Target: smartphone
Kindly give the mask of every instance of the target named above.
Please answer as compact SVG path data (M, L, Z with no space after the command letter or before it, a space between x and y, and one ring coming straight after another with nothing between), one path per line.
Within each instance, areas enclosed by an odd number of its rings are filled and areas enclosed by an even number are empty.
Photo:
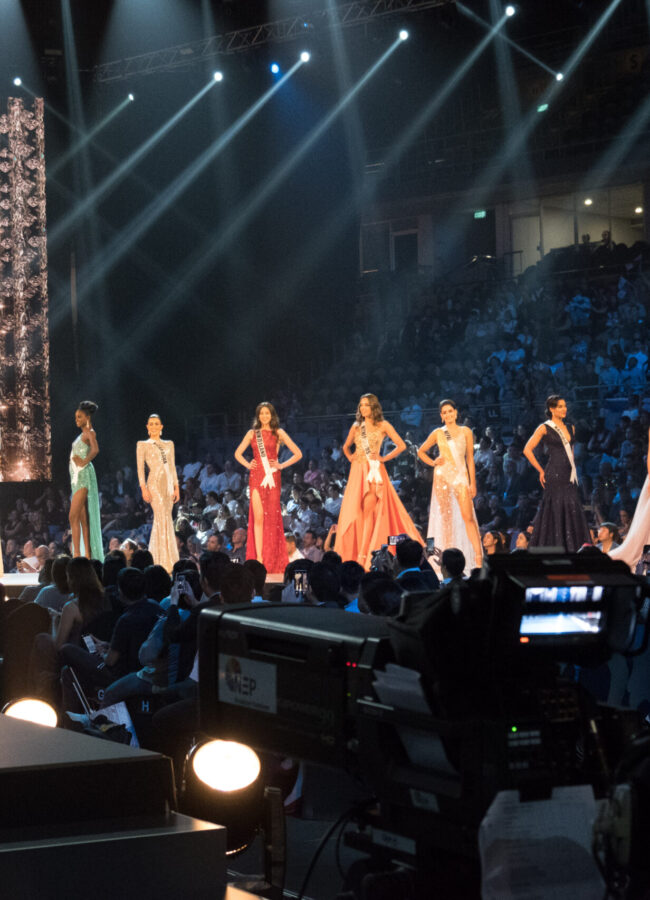
M235 564L240 564L241 562L240 558L238 557L232 557L230 561Z
M308 573L304 571L294 572L294 589L297 595L305 596L309 588L309 584Z
M408 536L405 534L399 534L397 535L389 535L388 542L388 546L395 546L400 543L407 539Z
M89 653L93 653L97 652L97 648L92 636L88 635L83 635L82 639Z
M426 548L427 554L432 554L434 550L435 546L435 537L427 537L426 544Z

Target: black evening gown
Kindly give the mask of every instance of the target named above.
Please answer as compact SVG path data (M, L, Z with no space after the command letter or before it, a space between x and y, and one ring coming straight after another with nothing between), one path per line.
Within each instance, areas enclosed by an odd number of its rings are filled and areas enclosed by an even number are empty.
M553 429L546 427L546 434L543 440L549 457L545 469L545 485L541 506L535 519L530 546L563 546L567 552L577 552L583 544L592 542L577 486L570 482L571 466L561 438Z

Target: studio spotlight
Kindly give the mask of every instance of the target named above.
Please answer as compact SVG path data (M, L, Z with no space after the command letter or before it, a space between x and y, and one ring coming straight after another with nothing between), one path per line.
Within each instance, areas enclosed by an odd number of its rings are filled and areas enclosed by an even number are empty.
M300 55L300 60L303 62L307 62L311 59L311 54L307 51L303 51Z
M128 100L131 102L133 102L135 98L133 93L129 93L128 96Z
M507 5L509 6L506 6L504 12L507 17L511 17L515 14L516 10L515 6L511 5Z
M641 206L637 206L635 209L635 214L639 215L643 213L643 207Z
M21 86L22 84L22 79L18 76L16 76L13 80L13 84L16 86Z
M405 41L409 36L409 34L407 30L403 29L399 31L399 38L401 41Z
M561 82L564 78L564 76L562 72L559 72L555 74L556 81Z
M220 71L215 71L213 74L213 78L215 82L221 82L223 79L223 73Z
M254 750L247 746L233 741L211 740L196 744L187 756L184 772L185 789L182 804L183 810L226 826L228 834L227 852L231 854L245 848L253 838L261 819L263 795L260 760Z
M19 719L48 727L56 727L58 722L57 714L53 707L41 700L30 698L22 698L22 699L10 702L6 704L2 711L3 714L13 718Z
M270 70L274 75L279 73L280 72L280 68L278 64L274 62L270 64Z
M588 197L589 198L585 198L584 203L584 205L589 206L591 206L593 203L593 199Z

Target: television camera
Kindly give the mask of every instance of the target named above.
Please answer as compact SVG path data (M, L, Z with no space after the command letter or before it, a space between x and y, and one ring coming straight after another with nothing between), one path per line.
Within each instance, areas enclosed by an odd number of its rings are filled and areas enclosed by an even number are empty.
M518 554L491 557L478 578L446 586L437 592L405 595L400 615L389 621L327 609L271 605L204 611L200 624L200 711L203 730L262 749L345 770L366 786L370 802L349 813L355 828L344 835L347 843L368 854L361 876L350 875L350 897L478 897L480 874L477 834L482 820L499 791L515 790L522 803L550 798L555 788L589 784L602 805L596 840L599 864L610 884L622 878L642 886L650 881L650 868L640 840L650 783L650 744L639 712L601 704L581 685L581 672L605 666L615 653L641 657L648 652L647 614L650 592L645 580L630 574L628 567L601 554Z

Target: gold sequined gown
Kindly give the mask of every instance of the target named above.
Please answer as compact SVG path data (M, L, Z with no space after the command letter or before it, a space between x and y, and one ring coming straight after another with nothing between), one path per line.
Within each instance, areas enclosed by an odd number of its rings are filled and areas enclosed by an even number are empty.
M475 552L469 537L459 506L458 497L469 493L470 485L466 461L466 435L461 429L454 438L446 429L439 429L443 434L438 443L441 458L445 459L444 464L434 468L430 513L427 536L434 538L434 547L442 553L445 549L456 548L462 551L466 560L466 573L474 566ZM430 562L440 575L438 553ZM476 521L473 503L472 512Z
M179 558L172 515L174 488L178 485L175 464L174 445L172 441L150 439L137 442L137 471L140 486L146 485L151 495L151 504L153 512L153 523L149 545L155 564L163 566L170 573L174 564ZM145 465L149 471L145 482Z
M385 466L380 464L381 483L375 486L378 502L375 510L373 529L367 545L363 546L364 519L363 500L370 488L368 480L369 465L361 443L360 433L355 443L355 452L350 468L350 472L342 502L337 525L335 548L344 561L349 560L357 561L367 569L371 566L371 553L387 543L390 535L405 534L421 543L422 539L391 483ZM371 453L379 453L385 436L380 430L369 430L367 436Z

